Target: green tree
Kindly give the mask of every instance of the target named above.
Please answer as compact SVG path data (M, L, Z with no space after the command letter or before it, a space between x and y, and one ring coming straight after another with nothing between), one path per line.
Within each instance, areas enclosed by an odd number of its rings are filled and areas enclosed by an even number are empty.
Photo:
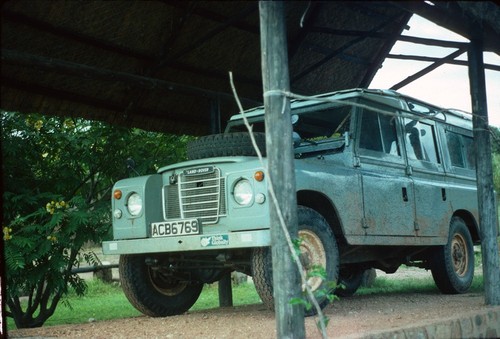
M80 295L84 293L86 286L83 280L70 271L84 259L92 265L98 260L94 255L81 256L80 251L83 245L89 242L99 243L110 234L110 196L113 183L130 175L125 162L127 158L133 158L139 163L135 171L145 174L154 172L161 166L185 159L185 145L189 138L110 126L105 123L58 117L50 117L34 114L27 115L1 111L2 137L3 212L2 224L5 256L7 289L5 299L8 309L6 314L13 318L18 328L41 326L54 312L57 306L71 287ZM21 296L27 296L27 304L21 304Z

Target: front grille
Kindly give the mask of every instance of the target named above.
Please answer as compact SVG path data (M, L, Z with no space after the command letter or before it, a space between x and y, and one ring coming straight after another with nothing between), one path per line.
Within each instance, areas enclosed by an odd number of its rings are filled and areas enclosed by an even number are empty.
M212 172L207 174L191 175L179 174L177 184L165 186L164 192L165 202L165 214L167 219L176 219L180 218L185 219L198 218L202 220L202 224L215 224L219 219L219 217L226 214L225 191L225 180L220 175L220 170L216 168Z

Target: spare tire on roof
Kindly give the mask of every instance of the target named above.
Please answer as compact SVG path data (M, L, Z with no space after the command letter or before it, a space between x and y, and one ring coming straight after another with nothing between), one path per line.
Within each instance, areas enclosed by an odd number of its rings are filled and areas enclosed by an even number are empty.
M256 156L257 154L252 143L249 132L234 132L236 133L215 134L201 137L187 144L187 157L191 160L223 156ZM253 135L262 156L266 156L266 150L265 133L254 132Z

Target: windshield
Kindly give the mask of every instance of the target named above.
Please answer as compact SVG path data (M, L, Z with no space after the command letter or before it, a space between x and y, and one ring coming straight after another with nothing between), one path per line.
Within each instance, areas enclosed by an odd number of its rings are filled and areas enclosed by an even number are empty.
M292 109L293 131L298 134L302 142L316 142L324 140L341 138L345 132L349 132L352 107L351 105L328 104L324 104L311 106L298 109ZM254 132L265 132L264 121L264 115L256 117L252 117L248 119ZM236 120L230 122L225 132L239 132L247 130L242 120Z

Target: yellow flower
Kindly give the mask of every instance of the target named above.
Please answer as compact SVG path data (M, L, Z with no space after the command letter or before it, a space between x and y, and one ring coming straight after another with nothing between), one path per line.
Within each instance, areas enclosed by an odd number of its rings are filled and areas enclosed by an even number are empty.
M41 131L40 130L43 126L43 121L41 120L39 120L35 122L34 126L37 131Z
M51 241L53 243L57 242L57 237L53 235L49 235L48 237L47 235L47 240Z
M75 123L70 119L66 119L63 124L64 127L70 129L75 127Z
M66 206L66 202L64 201L60 201L59 204L61 207L62 208L64 208Z
M8 227L3 227L3 234L4 234L3 238L4 240L8 240L12 239L12 235L10 233L12 232L12 228Z

